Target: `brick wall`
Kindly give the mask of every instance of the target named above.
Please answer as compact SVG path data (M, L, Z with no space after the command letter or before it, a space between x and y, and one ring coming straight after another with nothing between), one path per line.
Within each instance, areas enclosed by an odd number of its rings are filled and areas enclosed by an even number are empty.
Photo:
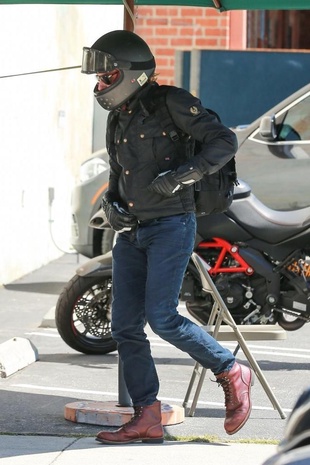
M196 7L160 7L138 6L135 11L136 17L135 32L146 40L156 58L157 65L158 79L161 84L174 84L174 70L175 50L207 49L225 49L229 48L230 29L230 13L218 13L215 9Z

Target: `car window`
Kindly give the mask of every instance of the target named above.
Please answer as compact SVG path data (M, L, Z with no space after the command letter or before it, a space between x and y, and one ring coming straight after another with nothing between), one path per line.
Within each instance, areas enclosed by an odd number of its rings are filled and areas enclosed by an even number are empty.
M286 113L281 125L280 124L279 132L277 140L282 141L310 140L310 96L309 96L289 109Z
M256 197L269 207L278 210L292 210L310 206L310 184L309 180L310 166L310 95L308 91L305 97L301 98L280 110L276 114L277 138L273 140L265 139L260 133L259 127L245 139L240 138L241 142L237 155L237 169L238 177L248 183Z

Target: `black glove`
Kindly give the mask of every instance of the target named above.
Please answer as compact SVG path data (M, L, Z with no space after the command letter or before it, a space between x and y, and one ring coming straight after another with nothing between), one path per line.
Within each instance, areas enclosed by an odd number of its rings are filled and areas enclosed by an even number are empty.
M119 202L111 201L109 194L105 194L102 199L102 203L101 206L106 216L108 222L113 230L120 233L125 231L129 231L137 225L137 221L136 217L128 212L117 203Z
M159 174L152 182L148 187L148 190L155 192L163 196L167 197L171 197L173 196L185 187L193 184L201 179L203 175L200 171L195 168L191 166L181 166L175 171L169 171Z

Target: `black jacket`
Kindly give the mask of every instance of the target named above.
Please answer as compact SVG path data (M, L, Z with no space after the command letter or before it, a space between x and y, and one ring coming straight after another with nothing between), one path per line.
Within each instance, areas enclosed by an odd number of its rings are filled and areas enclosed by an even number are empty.
M137 98L133 101L122 111L114 111L109 114L107 129L107 148L110 159L110 168L109 191L117 201L121 201L125 205L129 212L133 214L140 220L144 220L195 211L194 192L193 186L185 188L172 197L164 197L147 189L149 185L158 174L170 170L175 170L181 165L194 166L202 172L211 174L218 170L232 158L237 149L237 142L235 134L229 129L217 121L216 117L208 113L198 99L185 90L171 86L168 90L166 97L166 103L176 127L180 128L180 132L192 137L184 137L184 151L180 145L173 142L167 133L163 130L159 116L154 112L157 84L150 84L139 93ZM201 151L190 159L189 152L192 145L189 141L195 139L201 143Z

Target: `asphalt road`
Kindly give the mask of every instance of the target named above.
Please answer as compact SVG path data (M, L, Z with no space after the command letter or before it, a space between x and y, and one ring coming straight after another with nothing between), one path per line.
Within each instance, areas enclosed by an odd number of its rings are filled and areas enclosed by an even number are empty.
M29 338L39 351L39 360L7 378L0 379L1 400L0 421L0 433L64 435L69 434L79 434L94 435L101 426L70 422L64 419L64 408L67 403L84 400L109 401L118 399L118 358L116 352L101 356L89 356L73 351L60 338L55 327L43 328L41 324L49 310L55 305L60 291L65 283L73 276L76 267L87 259L81 257L78 265L76 255L65 255L59 259L11 284L0 289L0 344L15 336ZM194 417L187 417L181 424L165 427L168 434L182 436L193 436L211 435L222 440L233 439L273 439L278 440L282 439L285 422L273 408L264 390L257 379L253 389L253 410L249 420L242 430L232 437L227 436L223 428L224 411L222 390L211 379L212 375L208 371ZM287 339L282 341L270 341L250 343L249 347L255 357L283 410L288 414L302 390L310 385L310 367L309 324L301 329L287 334ZM161 383L160 397L164 402L181 406L185 395L194 364L193 360L148 331ZM240 350L237 358L248 363ZM234 350L235 343L224 343L229 349ZM180 312L185 311L181 305Z

